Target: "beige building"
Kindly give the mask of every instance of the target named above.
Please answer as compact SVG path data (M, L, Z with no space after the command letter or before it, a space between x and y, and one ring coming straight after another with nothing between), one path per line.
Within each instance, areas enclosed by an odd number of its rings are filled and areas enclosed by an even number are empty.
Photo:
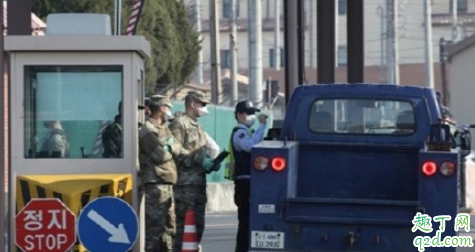
M449 78L450 96L450 107L456 120L461 123L475 124L475 114L473 111L475 107L475 100L473 96L475 93L475 84L473 80L475 80L475 34L454 45L449 52L449 63L450 74ZM475 146L475 138L472 138L472 146Z
M413 0L411 1L398 1L398 12L397 33L399 49L399 60L401 64L424 63L424 0ZM387 56L386 49L387 11L386 0L365 0L365 66L376 66L385 65ZM270 0L261 0L262 27L262 53L261 57L263 68L274 68L275 33L279 32L280 37L279 44L282 49L284 41L282 1ZM451 0L432 0L433 58L436 63L439 59L439 38L444 37L448 40L452 39L452 29ZM305 0L307 30L306 28L306 66L310 68L317 68L317 45L316 0ZM238 51L238 69L243 70L248 69L249 59L247 6L248 0L235 0L238 4L238 34L236 39ZM220 51L221 67L225 69L230 67L230 35L228 19L230 15L230 6L231 0L218 0L217 6L220 18ZM336 62L338 66L345 66L347 53L346 28L346 0L336 0L337 4L336 11L338 15L336 37L338 44L336 51ZM210 67L209 4L209 0L186 0L187 4L192 5L199 3L203 41L203 67L207 71ZM473 19L475 11L475 1L469 0L458 0L458 38L461 39L473 33L474 24ZM276 29L275 15L276 3L280 3L280 29ZM281 57L281 64L283 67L284 57ZM267 79L267 75L262 77Z
M424 0L404 1L400 0L398 5L397 32L400 69L400 85L424 85L425 60L424 25ZM387 49L387 0L365 0L364 10L365 14L364 27L365 39L365 81L372 83L386 83L387 76L386 65L388 56ZM270 0L258 0L261 4L262 28L262 53L261 57L263 69L262 81L271 80L278 82L279 92L277 99L273 100L275 118L279 118L284 113L284 69L275 69L274 52L276 47L275 36L277 31L280 39L281 55L280 66L284 66L283 47L284 42L282 1ZM440 66L436 64L440 60L439 51L439 41L442 36L447 40L452 40L453 29L452 22L452 0L432 0L432 47L434 66L434 82L436 89L441 89L441 75ZM237 35L239 99L248 98L249 47L248 42L248 0L237 0L238 17L237 23L238 31ZM223 105L228 104L229 97L230 37L229 21L231 0L218 0L217 4L220 20L220 55L223 92ZM308 83L315 83L317 79L317 12L316 5L318 0L305 0L306 20L305 48L306 54L306 68L305 78ZM346 2L350 0L336 0L337 27L336 36L338 43L336 47L336 65L335 77L337 83L347 82L346 74L347 38ZM186 0L187 4L192 6L198 3L198 8L201 19L201 25L203 41L203 80L209 90L211 61L209 27L209 0ZM457 41L462 39L472 34L475 27L475 0L457 0ZM280 29L276 29L276 3L280 3ZM194 78L192 83L199 84L198 79Z

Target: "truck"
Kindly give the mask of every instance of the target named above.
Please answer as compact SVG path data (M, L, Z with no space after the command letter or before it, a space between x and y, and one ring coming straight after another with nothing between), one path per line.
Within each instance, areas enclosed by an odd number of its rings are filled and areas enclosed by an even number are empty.
M471 134L467 131L455 130L443 119L434 89L424 87L381 84L316 84L297 86L289 101L278 140L263 140L251 149L250 239L249 252L260 252L358 251L391 252L422 251L456 251L457 246L470 245L471 240L455 240L460 245L446 247L443 242L458 235L455 225L457 218L467 217L459 214L460 172L464 156L470 152L470 145L465 141ZM439 243L430 244L435 239Z

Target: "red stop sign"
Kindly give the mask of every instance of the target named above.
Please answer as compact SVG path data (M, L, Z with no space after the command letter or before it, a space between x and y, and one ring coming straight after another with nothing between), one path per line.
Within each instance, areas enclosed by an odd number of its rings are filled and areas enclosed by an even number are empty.
M42 251L59 252L64 252L70 249L76 243L75 222L75 215L59 199L53 198L48 198L44 199L33 199L15 216L15 225L16 229L15 240L16 245L25 252L38 252Z

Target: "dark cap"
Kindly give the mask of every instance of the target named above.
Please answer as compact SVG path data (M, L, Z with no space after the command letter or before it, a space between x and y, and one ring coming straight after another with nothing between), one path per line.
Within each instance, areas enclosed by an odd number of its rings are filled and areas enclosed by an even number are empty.
M260 112L260 109L254 106L252 102L248 100L244 100L244 101L239 102L236 104L235 111L237 113L242 113L244 112L248 114L253 114L256 112Z
M188 92L186 97L184 98L188 100L190 99L194 101L197 101L202 103L207 104L211 103L206 97L205 93L198 91L192 91Z
M118 107L119 114L120 113L122 113L122 101L120 101ZM143 110L145 107L142 105L138 105L138 109L141 110Z
M149 97L150 101L149 102L150 105L159 106L165 106L172 107L172 104L170 100L167 96L158 95L154 95Z

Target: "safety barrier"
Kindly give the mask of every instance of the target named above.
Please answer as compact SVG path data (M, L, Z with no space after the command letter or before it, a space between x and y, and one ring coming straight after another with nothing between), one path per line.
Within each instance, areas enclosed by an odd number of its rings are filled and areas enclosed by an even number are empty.
M132 174L74 174L72 175L27 175L17 176L16 183L16 213L20 210L33 198L58 198L78 217L82 209L92 200L102 196L109 196L120 197L132 205L132 195L133 191L132 178ZM85 248L77 241L73 249L74 252L86 252Z

